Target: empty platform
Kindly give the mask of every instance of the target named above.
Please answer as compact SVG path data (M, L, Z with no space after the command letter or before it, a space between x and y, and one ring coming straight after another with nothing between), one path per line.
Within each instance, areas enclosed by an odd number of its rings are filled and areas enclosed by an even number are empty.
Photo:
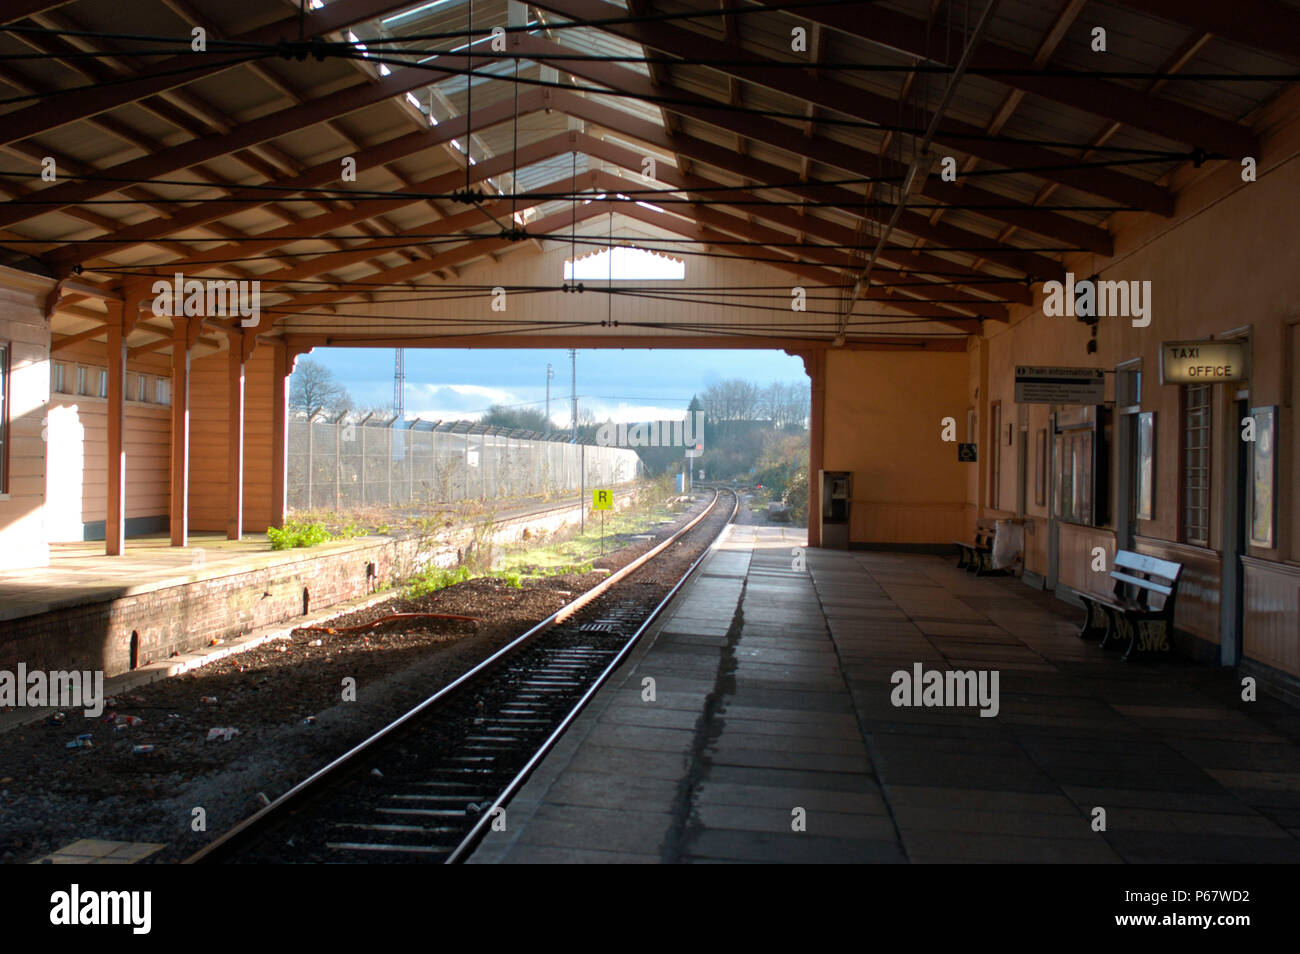
M974 578L938 556L800 549L799 531L735 525L652 630L507 807L506 831L489 833L471 860L475 862L1300 862L1300 712L1267 696L1243 703L1239 674L1177 658L1127 663L1076 636L1081 611L1010 578ZM981 716L980 706L894 706L894 673L923 670L998 672L997 715Z

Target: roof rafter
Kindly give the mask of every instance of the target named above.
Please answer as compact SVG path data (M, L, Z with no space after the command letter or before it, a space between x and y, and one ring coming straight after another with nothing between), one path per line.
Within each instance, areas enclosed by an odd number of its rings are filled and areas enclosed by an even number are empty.
M730 149L682 134L667 138L659 127L613 108L567 92L555 96L556 108L655 147L671 151L758 182L774 183L791 180L794 172L750 157L739 157ZM929 176L920 188L922 193L938 201L975 204L986 203L1012 207L973 211L1005 225L1014 225L1060 241L1078 245L1100 254L1111 254L1114 242L1105 230L974 187L961 188ZM817 161L857 175L870 177L891 176L901 179L907 167L892 160L880 159L831 140L815 138L800 143L798 147ZM841 186L821 185L813 178L805 187L785 189L810 199L835 201L839 210L862 217L863 197ZM785 150L792 149L791 129L769 121L761 123L763 134L756 137L768 145ZM750 126L755 131L760 124Z
M124 227L106 228L122 242L95 246L94 256L96 260L141 243L150 243L177 232L196 227L248 209L250 200L268 195L264 189L234 186L228 202L206 202L189 207L169 218L154 219ZM472 117L457 117L421 132L413 132L357 152L354 156L359 171L437 147L463 135L469 130L486 128L508 120L513 114L513 103L503 102L476 111ZM335 158L315 165L294 176L267 183L287 192L318 187L339 179L341 159ZM46 253L43 258L59 271L67 270L87 257L84 248L75 242ZM543 90L533 90L520 94L520 110L530 112L544 108L546 98Z
M967 71L1101 117L1116 121L1181 142L1200 146L1232 156L1251 154L1257 142L1248 128L1171 100L1158 100L1108 80L1076 76L1006 75L994 71L1001 69L1036 70L1035 58L986 40L972 55ZM928 30L925 22L876 4L867 17L842 5L800 7L796 15L867 41L891 47L928 60L943 62L943 53L933 39L941 34ZM1182 0L1173 0L1177 7L1192 5ZM1242 14L1235 10L1234 20Z
M1216 34L1226 39L1300 63L1300 9L1270 0L1232 0L1231 4L1214 0L1125 0L1125 5L1141 12L1190 27L1200 32Z
M824 78L817 80L790 69L772 69L759 65L713 65L709 68L793 96L869 123L891 125L897 120L896 104L888 98ZM1031 175L1165 216L1173 214L1173 199L1164 189L1130 176L1103 169L1037 168ZM1059 167L1064 154L1045 147L987 139L982 129L948 118L940 122L934 139L964 154L972 154L1010 168ZM673 55L705 60L717 57L720 48L730 55L757 61L765 59L740 48L730 48L703 35L662 23L640 23L602 27L607 31ZM635 72L604 63L570 59L564 69L623 92L654 95L649 83ZM538 5L574 19L593 19L617 16L619 9L599 0L536 0ZM520 45L524 52L544 52L561 56L567 51L563 47L529 36ZM708 107L710 101L675 85L666 85L661 91ZM932 117L927 110L917 115L919 125L927 125ZM673 109L684 114L683 108L675 105Z
M195 68L195 56L183 54L150 64L136 80L112 87L86 90L66 90L51 94L40 103L6 114L4 124L0 126L0 144L18 141L40 133L183 85L195 79L210 77L240 64L245 55L203 54L201 72L176 72ZM307 11L304 18L304 36L324 35L385 14L409 5L409 0L335 0L319 10ZM298 17L295 13L229 39L249 43L273 43L298 35ZM63 4L44 4L47 9Z

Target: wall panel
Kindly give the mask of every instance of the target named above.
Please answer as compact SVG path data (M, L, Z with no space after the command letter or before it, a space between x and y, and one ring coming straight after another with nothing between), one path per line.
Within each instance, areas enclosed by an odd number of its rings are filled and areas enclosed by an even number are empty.
M1243 655L1300 678L1300 567L1243 557L1244 572L1244 614Z

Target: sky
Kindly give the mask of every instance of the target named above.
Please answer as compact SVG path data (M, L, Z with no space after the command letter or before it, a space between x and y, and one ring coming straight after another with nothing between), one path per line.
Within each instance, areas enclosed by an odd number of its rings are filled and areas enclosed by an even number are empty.
M596 420L635 421L681 419L692 396L725 379L740 378L762 386L777 381L809 385L801 360L779 351L651 350L580 350L577 356L577 390L580 408L591 408ZM553 365L555 376L551 383L551 416L558 430L569 426L571 369L567 349L504 350L496 349L405 349L405 404L407 417L430 420L475 419L494 404L525 405L545 410L547 363ZM394 352L391 348L321 348L306 356L330 369L360 407L392 405Z

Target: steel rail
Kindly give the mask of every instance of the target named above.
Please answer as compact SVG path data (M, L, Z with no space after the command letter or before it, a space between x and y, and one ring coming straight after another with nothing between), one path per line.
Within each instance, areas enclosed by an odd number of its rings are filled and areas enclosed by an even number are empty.
M498 809L503 807L525 782L609 678L622 664L629 653L703 561L711 552L714 539L686 571L674 586L654 608L613 659L594 681L528 761L516 774L494 801L488 810L481 813L480 818L444 862L449 865L463 862L475 848ZM733 509L723 529L730 525L738 511L740 495L733 490ZM716 489L714 505L719 497ZM712 505L701 518L713 509Z
M573 600L470 669L401 716L289 789L257 812L237 824L206 846L184 860L183 864L215 863L237 850L238 846L255 837L327 781L332 779L364 752L452 694L466 683L481 676L532 642L538 636L563 622L672 545L712 513L721 494L715 489L713 499L702 512L663 541ZM694 569L697 562L687 572L688 576Z

